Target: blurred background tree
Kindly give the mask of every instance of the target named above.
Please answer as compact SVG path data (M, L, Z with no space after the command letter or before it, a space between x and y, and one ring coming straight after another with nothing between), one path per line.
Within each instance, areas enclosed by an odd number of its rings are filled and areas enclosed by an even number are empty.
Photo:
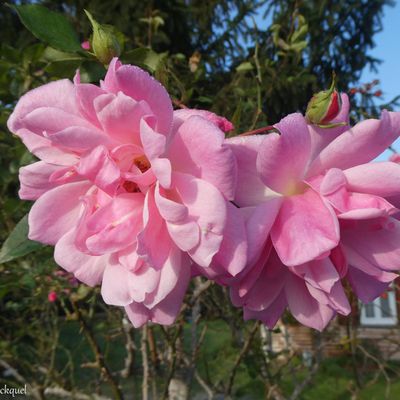
M80 42L90 39L91 27L83 9L88 10L99 23L113 25L121 34L123 45L122 60L146 68L166 86L177 106L209 109L231 119L235 125L235 134L274 123L289 112L304 111L312 94L327 87L334 69L338 76L339 90L354 94L364 67L378 68L379 61L370 56L375 34L382 30L383 7L392 5L390 0L220 0L156 0L152 1L118 0L45 0L39 1L11 0L0 8L0 207L0 239L4 242L17 223L28 211L31 204L18 200L18 168L34 161L21 142L7 131L6 121L18 98L27 91L54 79L72 78L79 67L83 81L96 82L105 75L105 67L86 51L55 48L51 40L39 40L25 27L30 21L20 17L13 6L39 4L63 15L71 24ZM184 391L194 382L194 392L206 392L209 399L218 394L237 397L250 393L256 398L298 398L305 389L301 384L314 372L306 367L301 368L301 359L292 354L286 364L274 363L280 357L265 350L265 329L258 331L258 325L243 323L241 313L230 305L226 291L199 280L195 282L185 304L185 310L175 325L169 329L150 326L139 333L129 327L120 310L103 306L97 289L88 289L60 271L53 261L50 247L31 253L37 246L20 241L27 231L22 222L14 238L14 253L4 248L0 254L0 364L4 373L0 380L21 384L28 381L33 398L63 397L68 398L92 398L80 392L122 398L125 391L130 399L135 394L151 392L153 399L167 397L171 382L184 382ZM355 117L375 115L380 111L374 101L377 82L362 90L362 98L352 97Z

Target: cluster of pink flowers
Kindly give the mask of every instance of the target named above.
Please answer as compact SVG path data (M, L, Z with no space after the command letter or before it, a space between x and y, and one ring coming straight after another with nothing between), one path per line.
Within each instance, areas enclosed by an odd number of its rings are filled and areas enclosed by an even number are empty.
M87 285L100 285L105 303L124 307L133 325L138 327L149 321L169 325L175 320L192 276L202 275L230 288L232 303L244 309L244 319L259 319L272 328L286 308L303 324L321 330L338 313L346 315L351 310L343 287L347 281L361 301L368 302L380 295L397 276L393 271L400 269L400 224L396 217L400 191L400 165L393 162L369 163L400 135L400 113L384 112L380 120L366 120L353 127L348 126L348 98L342 94L343 106L334 122L341 124L327 129L309 124L301 114L291 114L275 125L276 133L225 139L225 132L232 129L232 123L208 111L188 109L174 111L170 98L164 87L144 71L114 59L101 86L81 83L78 73L73 83L68 80L55 81L31 91L21 98L8 122L9 130L21 138L27 147L40 161L20 169L20 198L35 201L29 215L30 239L55 246L55 261Z

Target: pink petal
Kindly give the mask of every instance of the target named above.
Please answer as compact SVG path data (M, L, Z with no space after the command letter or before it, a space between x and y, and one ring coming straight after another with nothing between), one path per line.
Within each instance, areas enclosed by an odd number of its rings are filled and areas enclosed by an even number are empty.
M21 124L21 128L24 128L40 136L50 136L55 133L74 126L79 127L84 127L88 129L97 129L83 118L60 109L49 106L35 109L25 116Z
M357 165L366 163L372 160L382 153L400 134L400 113L396 113L384 111L381 116L381 120L371 119L362 121L338 137L327 146L312 163L307 176L312 176L321 173L330 168L336 167L342 169L347 169Z
M161 156L165 152L166 144L166 137L161 134L156 132L151 125L153 125L153 119L149 117L141 119L140 126L140 135L144 153L150 161Z
M44 243L53 245L70 230L76 226L76 222L78 218L82 208L80 197L84 195L91 187L91 183L85 181L79 182L68 183L55 188L43 194L34 204L29 214L29 238Z
M329 294L335 283L339 281L340 279L339 275L331 261L328 257L322 259L318 260L313 260L305 264L289 268L291 272L295 274L303 279L314 287L319 289Z
M130 320L135 327L140 327L149 320L162 325L169 325L173 323L180 310L185 292L190 278L190 268L182 268L179 272L179 278L174 288L169 292L165 298L156 305L150 309L144 305L139 303L133 303L126 307L125 309Z
M199 244L200 238L200 231L199 227L196 222L192 221L188 221L181 224L167 223L168 232L176 245L183 251L188 251L193 249Z
M287 306L287 300L284 292L281 292L279 295L268 308L264 310L258 311L251 310L245 307L244 308L244 320L248 320L253 319L261 320L269 329L273 329L279 319L285 310Z
M260 311L269 307L278 297L281 293L285 285L288 272L287 268L282 265L275 252L273 252L265 263L264 267L259 277L251 289L243 299L245 307L252 310Z
M149 308L153 308L165 299L166 299L169 294L176 290L183 283L185 292L190 274L190 267L188 261L188 257L181 252L177 247L172 245L170 249L170 252L166 261L160 270L160 279L157 287L152 294L148 295L144 301L144 304ZM179 282L182 278L183 282Z
M140 145L140 126L141 120L144 116L152 114L152 111L145 101L136 101L119 91L115 96L109 94L107 103L105 98L100 98L94 103L98 119L105 132L113 139L121 143L132 143Z
M54 256L56 262L67 271L73 273L76 278L82 282L90 286L94 286L102 282L104 270L108 264L109 256L93 256L82 253L76 247L74 243L76 232L74 227L73 229L60 238L55 247Z
M263 135L253 135L255 136L239 137L234 137L226 140L226 144L230 147L234 154L238 165L237 172L237 181L235 197L235 203L242 207L258 205L258 204L267 200L272 195L276 195L272 190L267 188L260 178L256 165L257 154L260 147L265 138Z
M368 195L366 194L353 193L349 196L348 203L348 211L339 214L338 217L341 219L369 219L388 216L395 213L397 209L384 199L377 196Z
M206 267L210 264L213 257L219 250L223 237L223 233L226 222L226 202L223 196L214 186L207 182L181 173L175 173L173 176L173 184L183 204L188 208L189 218L199 226L200 230L200 243L193 249L189 250L189 254L195 262L201 266Z
M105 94L103 90L97 86L93 84L84 84L76 83L75 85L76 99L80 113L96 127L100 128L101 126L98 120L94 105L96 98Z
M173 114L174 118L173 123L173 130L178 129L181 124L192 116L199 116L211 122L224 132L232 131L234 128L233 124L229 120L214 113L206 110L191 109L185 108L187 109L183 109L175 110Z
M155 199L157 206L162 218L169 222L174 223L184 223L188 215L188 210L186 206L170 199L168 199L167 194L157 183L155 191Z
M336 269L341 279L344 278L347 273L348 269L348 265L346 256L342 246L340 244L339 246L333 249L330 254L330 258Z
M142 227L142 211L144 196L140 193L125 193L115 197L106 205L98 209L87 221L87 227L88 233L86 241L87 248L91 254L98 255L106 253L110 253L121 250L136 242L136 237Z
M254 207L246 221L246 228L248 240L248 262L250 266L257 260L268 238L273 225L279 212L283 199L282 197L274 197L256 207Z
M342 229L341 235L343 243L349 248L349 247L370 263L384 270L395 271L400 269L400 250L399 246L400 240L400 222L392 218L388 218L386 224L382 225L377 221L364 221L352 229ZM350 258L349 263L351 264Z
M100 81L100 87L104 90L108 92L116 93L120 90L118 82L116 75L117 70L122 66L122 63L117 59L119 58L113 58L110 63L108 67L107 73L104 79L104 81Z
M330 307L320 303L311 296L304 283L301 279L292 274L289 277L285 289L286 296L289 308L293 316L302 324L313 328L322 331L335 315L335 311Z
M257 159L257 168L264 184L273 190L280 193L292 192L303 178L306 166L310 157L311 145L311 141L307 125L304 117L300 114L291 114L283 119L275 126L281 134L273 133L267 135L261 145L259 151Z
M166 296L164 300L157 304L152 310L152 322L157 323L163 325L170 325L175 322L176 318L180 311L185 293L189 283L190 275L190 268L183 268L179 275L179 278L175 287L173 291L172 291Z
M170 98L164 87L156 80L143 70L135 66L129 65L121 65L115 58L110 64L105 80L101 85L102 89L115 93L120 91L137 101L144 100L149 106L153 113L157 118L156 130L164 134L169 134L172 124L173 110Z
M55 146L65 148L72 151L78 152L82 152L86 150L90 150L100 145L111 147L112 142L109 137L105 135L100 131L94 128L90 128L75 126L71 126L55 133L48 137L54 147Z
M21 129L18 134L29 151L39 158L47 163L52 164L63 166L70 166L76 164L79 160L77 155L64 149L58 148L53 145L50 140L44 137L35 134L25 129Z
M330 203L337 211L341 219L369 219L381 216L386 216L395 212L396 208L394 207L383 198L369 194L359 193L349 193L347 189L347 181L345 175L340 169L332 168L327 172L320 185L320 192Z
M400 165L392 162L379 162L373 163L359 165L343 171L346 178L347 179L348 189L355 192L372 194L383 197L394 196L400 194Z
M144 216L143 228L137 237L138 243L138 247L137 251L139 255L153 266L158 269L162 267L166 261L171 250L172 242L167 230L166 226L157 208L154 197L154 188L150 188L146 195L143 212Z
M234 196L236 179L236 162L233 154L230 148L224 144L224 134L215 124L204 118L195 115L185 120L178 130L175 134L168 151L168 157L171 161L173 170L179 172L188 174L200 179L210 182L224 194L226 198L232 200Z
M71 81L65 79L48 83L30 91L20 98L16 106L7 123L9 130L15 134L19 135L18 131L25 126L24 120L27 114L41 107L52 107L62 110L67 113L75 115L79 115L79 111L75 99L75 88Z
M64 167L45 163L46 162L40 161L19 169L19 178L21 186L19 193L20 199L31 200L35 200L44 193L59 185L59 183L49 181L51 175L55 172L64 169Z
M364 303L370 303L387 290L390 284L397 276L391 277L395 274L387 274L390 276L383 276L378 279L374 276L367 274L356 268L349 268L349 270L347 278L351 285L353 290L359 299Z
M256 284L259 279L260 275L264 269L269 258L271 253L272 248L272 244L270 240L265 245L262 253L255 263L249 264L244 271L242 271L237 279L235 279L231 285L231 298L234 305L239 307L243 305L245 297L251 291L252 287ZM271 260L275 260L276 254L272 256Z
M117 263L113 265L111 264L106 267L104 274L101 291L102 297L105 303L117 306L127 306L133 302L143 302L145 299L147 294L153 292L159 283L160 277L160 272L144 264L137 270L131 271Z
M108 150L103 146L98 146L82 157L77 168L78 173L92 182L98 187L111 195L115 194L120 183L121 177L120 170L114 161L110 156Z
M125 312L126 312L129 319L134 327L137 328L141 327L151 319L151 310L147 309L143 304L134 302L125 307Z
M358 252L350 246L344 245L343 248L349 263L349 268L355 268L370 276L375 278L377 280L384 282L395 279L396 275L392 273L383 271L380 266L373 262L372 262L366 257Z
M172 170L170 161L166 158L158 158L151 161L151 168L155 176L158 180L161 186L167 189L169 189L171 185L171 176Z
M285 265L291 266L303 264L320 256L337 246L339 239L339 229L338 222L333 210L323 200L320 196L311 189L302 194L285 198L282 204L277 218L271 230L271 236L273 244L280 258Z
M212 261L219 264L234 277L243 270L246 264L247 258L247 238L244 220L241 210L230 203L227 203L227 222L223 234L223 238L220 249Z
M306 287L310 294L317 302L321 304L329 307L333 309L334 311L343 315L347 315L351 312L351 308L347 298L344 291L343 287L340 281L338 281L333 286L330 293L327 293L318 288L317 288L306 282Z

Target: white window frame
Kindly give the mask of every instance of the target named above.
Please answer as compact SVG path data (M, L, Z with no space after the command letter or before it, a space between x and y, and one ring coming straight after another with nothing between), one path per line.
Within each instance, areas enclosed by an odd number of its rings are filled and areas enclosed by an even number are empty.
M373 304L374 316L372 317L366 315L366 308L364 303L360 303L361 314L360 312L360 322L362 326L392 326L397 325L398 322L397 309L395 288L392 286L386 293L387 295L388 303L391 314L390 318L382 315L382 309L380 303L381 298L379 297L369 304Z

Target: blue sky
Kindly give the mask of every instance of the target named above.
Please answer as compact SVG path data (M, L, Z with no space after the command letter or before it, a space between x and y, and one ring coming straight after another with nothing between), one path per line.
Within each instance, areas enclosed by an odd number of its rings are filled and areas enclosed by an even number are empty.
M400 95L400 0L395 0L395 7L385 6L384 11L383 24L383 30L374 36L375 47L369 51L372 56L383 61L378 67L377 73L371 71L367 67L363 72L360 80L360 84L370 82L376 79L380 79L380 86L376 87L382 90L383 94L381 99L382 103L386 103L398 95ZM260 27L267 23L269 26L271 17L270 14L265 22L261 17L263 10L260 10L259 14L256 18L256 22ZM393 152L387 151L376 160L386 160ZM393 146L400 153L400 139ZM394 111L400 111L400 108Z
M380 87L383 92L382 100L385 102L389 101L400 94L400 1L396 1L395 7L386 7L384 10L383 31L375 36L375 48L371 50L370 54L377 58L382 60L382 64L378 65L378 73L374 73L367 68L363 72L361 82L365 83L376 79L380 79ZM393 153L387 151L378 158L378 160L385 160ZM400 139L394 145L396 150L400 152ZM400 108L395 110L400 112Z
M400 7L400 1L396 1L395 7L390 7L386 6L384 10L383 31L375 36L375 48L369 53L377 58L383 60L382 64L378 66L378 74L373 73L366 68L362 76L362 82L367 82L376 79L380 79L381 83L381 88L383 92L383 101L388 101L400 94Z

